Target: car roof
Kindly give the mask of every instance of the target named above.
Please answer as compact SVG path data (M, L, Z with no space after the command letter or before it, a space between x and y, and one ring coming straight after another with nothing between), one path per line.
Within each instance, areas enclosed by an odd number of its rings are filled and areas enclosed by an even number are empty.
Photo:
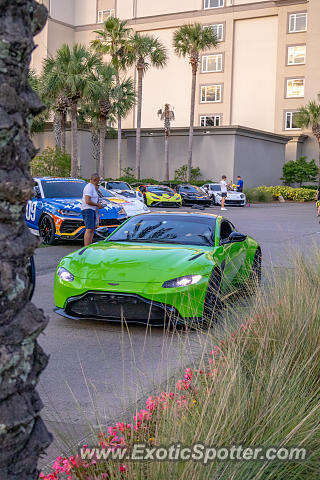
M77 178L61 177L51 177L47 176L49 177L34 177L34 180L53 180L62 181L60 180L71 181L81 181L85 183L86 183L86 181L82 179Z
M183 212L174 212L162 211L158 211L156 212L146 213L142 213L138 215L149 215L147 216L154 215L160 215L167 214L165 215L185 216L204 216L217 219L220 218L224 218L219 215L211 214L212 213L190 212L187 211Z

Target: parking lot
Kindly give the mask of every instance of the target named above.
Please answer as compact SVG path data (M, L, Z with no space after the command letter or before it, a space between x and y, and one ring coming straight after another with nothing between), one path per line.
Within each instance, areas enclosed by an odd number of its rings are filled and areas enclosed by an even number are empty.
M102 418L101 422L107 424L118 417L133 402L143 397L160 383L168 379L175 370L191 362L199 353L201 346L197 332L187 334L168 332L161 328L147 329L140 325L132 325L128 330L119 324L94 321L74 321L59 316L53 313L53 276L58 261L65 255L81 247L81 242L40 248L36 252L37 283L34 298L35 304L43 309L51 318L45 334L40 336L40 342L44 349L50 356L49 365L42 375L39 388L44 405L43 416L52 432L56 430L62 433L75 431L78 436L87 429L85 418L96 424L98 411ZM313 204L264 204L241 208L229 208L224 215L232 221L239 231L253 236L260 244L262 248L264 272L272 268L278 269L292 268L290 257L296 250L310 256L320 244L320 227ZM59 451L59 447L56 443L49 451L48 459L42 459L42 466L46 465ZM214 207L204 210L212 213L221 214L219 207ZM180 211L191 210L183 207Z

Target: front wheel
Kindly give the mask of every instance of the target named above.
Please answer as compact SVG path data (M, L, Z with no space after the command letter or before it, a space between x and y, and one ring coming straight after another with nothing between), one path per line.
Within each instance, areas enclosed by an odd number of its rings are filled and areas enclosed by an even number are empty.
M52 245L56 244L57 241L55 237L55 225L52 218L50 216L46 215L45 214L40 221L39 226L39 234L42 239L44 244L48 245Z
M208 327L218 318L220 313L223 308L223 303L221 299L221 275L219 271L215 269L212 273L209 281L208 288L206 294L204 303L203 318L203 325Z

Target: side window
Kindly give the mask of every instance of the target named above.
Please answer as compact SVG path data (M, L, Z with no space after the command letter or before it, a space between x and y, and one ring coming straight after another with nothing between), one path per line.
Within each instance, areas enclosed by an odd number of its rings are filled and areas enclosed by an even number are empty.
M233 225L227 221L225 221L225 220L221 222L220 229L220 241L223 243L227 240L229 236L234 229Z

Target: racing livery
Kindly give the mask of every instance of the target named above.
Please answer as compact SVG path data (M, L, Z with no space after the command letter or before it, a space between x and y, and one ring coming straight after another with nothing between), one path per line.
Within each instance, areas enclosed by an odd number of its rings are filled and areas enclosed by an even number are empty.
M141 201L142 202L144 201L143 196L139 191L133 189L127 182L121 181L112 180L106 181L108 180L104 180L100 182L101 187L102 186L108 190L112 190L114 193L119 194L123 197L131 199L135 199L135 198Z
M143 201L139 200L136 196L130 197L124 196L117 193L117 194L112 191L108 190L101 185L99 188L99 196L104 200L114 203L123 207L128 217L130 217L142 213L150 212L150 211Z
M137 191L141 192L143 196L145 204L148 206L161 207L166 207L170 206L179 207L182 205L182 199L180 194L176 192L172 189L166 186L160 185L140 185L137 189Z
M259 284L261 276L261 248L253 238L236 231L232 223L223 217L210 214L156 212L134 216L126 221L105 240L71 253L61 260L56 270L54 284L54 296L57 313L74 319L88 318L145 322L157 325L165 323L191 323L196 319L205 325L215 318L218 310L229 293L239 288L251 292Z
M85 228L81 212L81 203L82 195L86 182L80 179L74 178L58 178L45 177L41 178L35 178L34 197L27 202L25 216L26 224L33 233L42 237L44 243L52 245L59 239L73 239L80 238L84 235ZM96 229L96 234L104 238L122 223L128 217L122 205L113 204L105 199L104 208L99 211L99 224Z

